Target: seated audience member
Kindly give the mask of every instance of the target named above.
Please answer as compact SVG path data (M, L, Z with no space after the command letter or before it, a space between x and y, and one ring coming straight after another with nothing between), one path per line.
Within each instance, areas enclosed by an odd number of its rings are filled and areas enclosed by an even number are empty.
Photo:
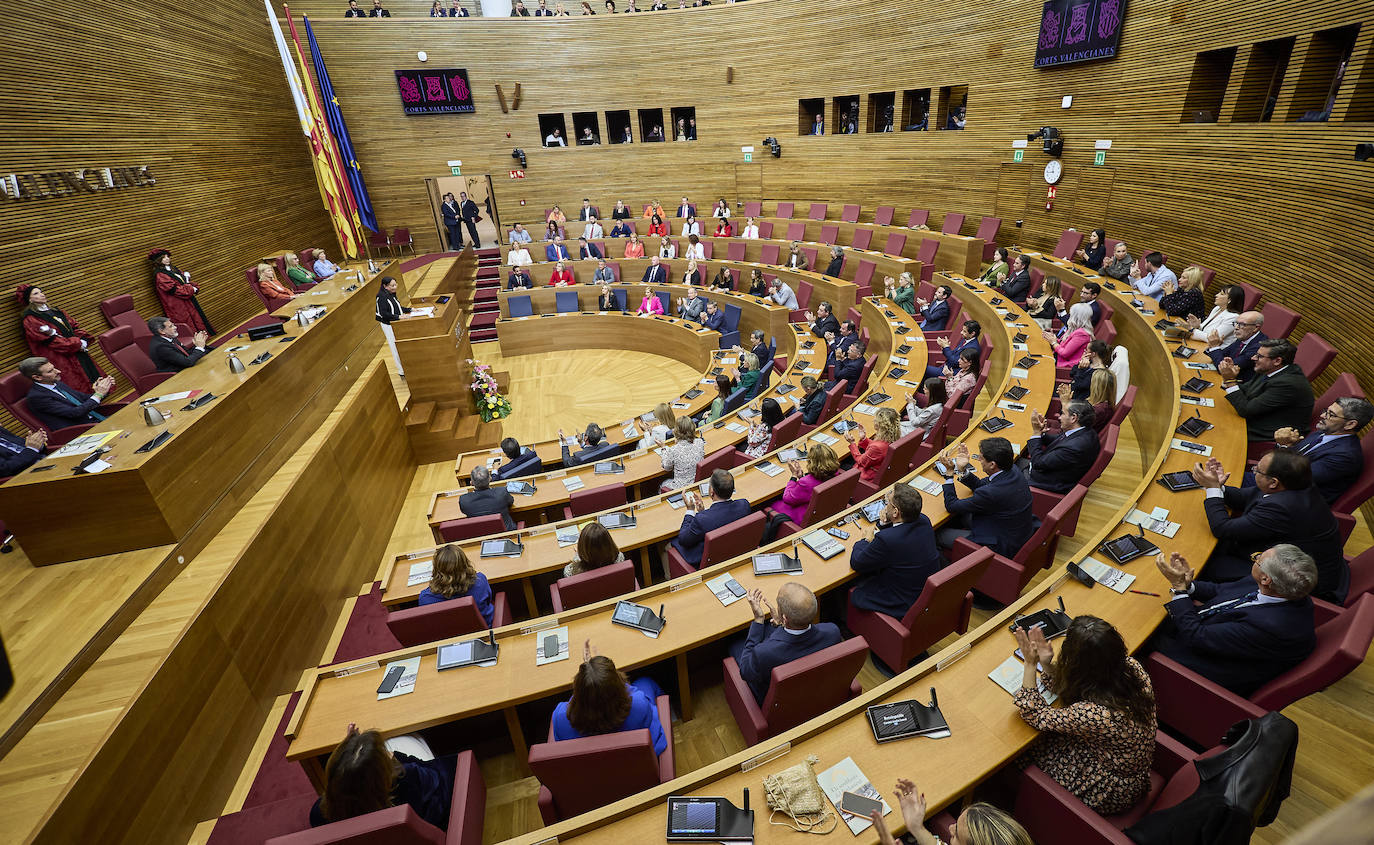
M949 845L1034 845L1033 840L1021 825L1009 814L985 802L978 802L966 806L946 832ZM904 778L898 780L895 791L909 839L894 840L881 813L876 811L872 817L880 845L895 845L899 842L914 841L915 845L944 845L943 841L925 828L926 810L926 799L914 782Z
M470 473L472 491L459 496L459 508L466 518L495 514L500 514L506 530L513 530L517 526L509 511L514 503L513 496L503 488L495 489L490 488L491 473L486 466L476 466Z
M637 231L625 220L617 220L609 233L609 238L614 238L629 237Z
M648 234L652 236L666 237L668 233L666 223L663 218L656 214L650 218L649 230Z
M369 13L369 17L376 18L388 18L392 16L389 11L383 8L382 0L373 0L373 7Z
M981 325L975 320L965 320L960 329L960 335L957 343L953 344L943 336L937 336L936 341L940 347L943 363L936 363L927 366L925 376L930 377L940 377L958 368L961 354L966 350L973 350L976 354L980 348Z
M586 221L582 235L584 239L592 240L604 237L604 231L596 216L592 215Z
M919 428L925 428L928 437L932 426L936 424L948 400L947 392L943 380L934 377L926 379L922 386L926 405L922 407L915 391L907 393L906 415L907 419L900 422L900 433L903 437Z
M922 330L931 331L941 331L945 329L950 313L948 300L952 293L952 289L947 285L941 285L936 290L933 300L928 302L923 299L917 299L916 304L920 309L921 319L919 326Z
M664 445L672 437L676 427L676 418L670 403L659 403L653 412L654 422L646 431L646 422L637 416L634 421L635 427L641 433L641 437L636 448L642 450Z
M581 260L603 258L601 251L594 243L590 243L585 236L579 239L579 250L578 259Z
M524 266L534 264L533 260L527 248L522 244L517 242L509 249L507 262L508 266Z
M1263 315L1258 312L1251 311L1242 313L1233 321L1233 340L1225 346L1215 345L1204 350L1212 362L1219 366L1223 360L1229 359L1239 369L1239 380L1246 381L1250 379L1254 371L1253 359L1261 344L1270 339L1261 331L1264 320Z
M256 268L258 276L257 287L267 302L267 311L270 313L287 304L296 297L294 291L277 280L274 267L261 262Z
M718 269L717 273L712 279L709 287L713 290L720 290L733 292L735 284L734 277L729 268L722 264Z
M1105 430L1113 414L1116 391L1115 376L1108 368L1097 368L1088 371L1090 374L1088 394L1080 401L1086 401L1093 409L1093 430L1100 436ZM1061 383L1056 391L1062 407L1074 400L1074 389L1070 384ZM1053 435L1060 433L1059 429L1052 424L1046 427L1046 433Z
M349 0L349 7L345 13L345 18L362 18L366 17L366 12L358 7L357 0Z
M323 280L327 280L339 271L339 267L328 260L325 251L317 249L315 253L315 260L313 263L312 269L316 276Z
M559 741L643 729L649 730L655 753L661 755L667 748L667 739L660 724L656 700L663 692L651 678L643 677L631 683L610 658L597 655L588 640L584 645L583 660L574 678L571 699L557 705L552 717L552 732L555 741Z
M699 236L695 234L687 235L688 244L685 248L684 257L692 260L701 261L705 261L705 251L704 244L701 243Z
M527 244L532 242L532 238L529 232L524 227L522 223L514 223L514 228L510 231L508 239L511 244L523 243Z
M500 481L536 473L542 468L542 462L537 459L533 450L527 447L522 447L516 439L508 436L502 439L500 446L505 457L492 475L492 480Z
M1112 352L1112 347L1103 340L1095 339L1090 342L1079 360L1070 370L1071 398L1086 400L1091 392L1091 379L1094 372L1100 369L1105 370L1109 369Z
M920 595L929 576L939 571L944 564L936 543L932 523L922 512L922 497L918 491L904 481L891 486L883 498L884 507L871 538L857 540L850 555L850 568L861 575L850 592L849 601L856 608L886 614L900 620ZM889 667L899 672L906 667Z
M676 127L676 141L685 141L689 140L685 118L677 118Z
M1079 302L1088 305L1092 312L1091 324L1094 329L1100 322L1103 315L1102 306L1100 299L1102 288L1098 282L1087 281L1082 284L1079 293ZM1062 298L1055 299L1056 314L1061 320L1065 320L1069 313L1067 304Z
M309 821L312 828L364 815L393 806L409 805L421 819L445 831L450 815L456 764L454 757L423 759L399 750L391 751L387 742L419 752L428 749L421 738L407 735L384 742L381 734L374 730L360 732L355 725L349 723L346 737L329 756L324 772L324 794L310 808Z
M1067 368L1080 361L1084 350L1093 339L1092 328L1092 310L1088 304L1079 302L1072 305L1062 333L1059 337L1048 331L1043 332L1044 337L1055 353L1057 366Z
M792 241L789 253L781 266L791 269L809 270L810 268L806 255L802 252L800 241Z
M641 302L637 310L637 314L641 316L661 315L664 313L661 299L655 295L648 284L645 284Z
M759 704L767 697L773 669L839 643L844 639L835 623L818 623L818 603L815 594L799 582L789 580L778 590L776 610L769 605L761 590L756 589L747 596L754 617L744 640L733 643L729 649L739 668L740 676L749 686Z
M700 224L693 215L688 215L685 219L680 234L683 238L693 235L701 236L701 231Z
M996 553L1012 559L1036 530L1037 522L1032 510L1033 499L1028 481L1015 464L1011 444L1005 437L989 437L979 441L977 459L986 477L981 479L974 474L967 445L961 443L952 453L947 450L941 457L944 478L943 493L946 509L952 518L937 534L937 543L943 549L950 549L958 538L965 537L973 543L990 548ZM973 491L967 499L958 498L954 483L956 478Z
M706 304L705 298L697 295L696 288L692 286L700 281L700 272L696 271L694 262L689 262L688 269L696 275L694 279L684 276L684 283L688 285L685 297L678 297L678 317L692 321L699 321Z
M799 304L795 292L780 278L775 277L771 284L771 292L770 297L776 304L781 305L790 310L798 310Z
M47 432L41 429L33 432L22 438L0 425L0 478L16 475L34 464L42 455L47 443Z
M760 238L758 225L753 217L748 217L743 228L740 233L740 237L744 239L756 239Z
M683 196L676 213L676 217L681 218L696 218L697 210L694 204L689 201L688 197Z
M846 360L848 347L858 341L859 336L857 331L857 327L853 321L847 320L840 323L840 329L838 334L827 332L825 336L827 349L826 367L832 367L839 361Z
M720 198L713 209L712 216L719 219L729 219L731 216L731 212L727 202L724 198Z
M672 474L661 486L663 491L680 489L690 486L695 482L696 465L705 458L705 440L698 432L695 421L689 416L682 416L676 420L674 443L664 448L660 456L662 469ZM728 384L728 377L722 375L717 379L725 378Z
M949 401L957 407L961 405L966 394L970 395L977 382L980 364L978 350L974 349L964 349L959 355L954 369L946 367L941 377L945 384L945 391Z
M658 246L658 256L662 259L672 259L677 257L677 244L665 237L661 237Z
M74 425L101 422L107 417L97 410L115 387L115 378L108 376L98 378L93 385L91 395L67 386L61 380L62 372L45 357L31 357L20 361L18 372L32 382L26 397L29 409L45 428L55 430Z
M782 497L769 505L773 511L800 525L803 520L816 488L836 475L840 469L838 457L826 444L814 443L808 450L805 468L798 459L787 462L790 476Z
M1374 416L1374 404L1360 397L1341 397L1324 410L1311 434L1304 438L1295 427L1279 428L1275 433L1275 443L1307 457L1310 461L1313 484L1326 502L1331 505L1350 488L1363 471L1364 463L1362 448L1357 434ZM1253 476L1247 472L1245 487L1254 484Z
M945 130L963 130L966 125L966 119L965 108L962 106L958 106L950 113Z
M1059 314L1056 305L1056 300L1061 301L1062 283L1058 277L1049 276L1044 279L1038 296L1027 296L1026 310L1043 331L1051 331L1054 318Z
M592 205L589 198L584 197L581 208L579 209L578 216L578 221L588 222L595 221L599 215L599 210Z
M842 247L835 245L831 247L831 258L823 275L832 278L839 278L841 272L844 264L844 251Z
M1048 426L1045 418L1033 409L1030 422L1033 434L1026 443L1026 455L1030 463L1029 480L1032 486L1054 493L1065 494L1081 481L1096 460L1100 449L1100 442L1095 429L1093 406L1086 401L1072 400L1062 405L1058 418L1058 435Z
M643 217L646 219L657 217L661 219L666 218L666 213L660 201L655 199L645 207Z
M732 237L734 234L734 229L728 218L720 218L717 224L714 233L714 237Z
M860 469L860 480L870 483L877 483L880 469L893 443L901 436L900 427L900 419L896 411L889 408L880 408L875 415L873 438L866 437L863 425L857 425L858 438L856 442L853 427L844 431L844 438L847 442L850 455L855 461L854 466Z
M825 338L829 333L839 334L839 322L833 315L832 305L826 301L822 301L814 312L808 310L805 314L806 320L810 323L809 327L811 334L818 338Z
M551 261L570 260L571 256L565 244L561 235L554 237L554 241L545 247L546 260Z
M816 425L824 408L826 397L826 392L822 386L814 377L808 375L801 378L800 385L803 395L798 411L802 414L803 423L807 425Z
M1009 261L1011 256L1007 247L996 247L993 256L993 260L977 281L982 284L999 288L1009 275L1010 271Z
M508 278L508 290L521 289L532 289L533 282L528 270L523 266L516 266L512 270Z
M618 297L612 290L610 286L614 280L607 280L597 279L602 282L597 302L597 310L603 312L618 312L622 310ZM612 272L605 267L603 261L603 267L598 269L598 274L604 270L608 275Z
M1226 583L1195 580L1195 573L1185 557L1177 553L1155 558L1159 568L1169 582L1171 596L1165 605L1168 616L1154 642L1155 650L1236 694L1247 697L1267 683L1300 664L1317 647L1311 594L1319 578L1313 558L1295 545L1283 543L1261 551L1246 578Z
M612 212L611 219L618 221L628 220L632 216L629 210L625 205L623 200L617 200L616 205Z
M589 423L585 430L585 434L568 439L560 428L558 435L561 446L562 461L565 468L570 468L614 456L619 448L606 440L604 431L597 423ZM575 445L579 448L573 453L570 447Z
M1204 508L1210 529L1218 542L1205 566L1208 578L1218 582L1243 579L1249 571L1253 554L1279 542L1291 542L1313 558L1319 576L1312 594L1321 599L1343 604L1349 585L1349 569L1344 557L1339 527L1330 509L1312 483L1310 459L1283 447L1264 454L1254 471L1255 487L1241 488L1224 486L1230 475L1214 457L1193 466L1193 478L1205 489Z
M625 558L608 529L603 526L599 521L591 520L580 530L572 561L563 568L563 577L569 577L611 565L623 563Z
M710 476L710 499L704 501L696 490L689 490L684 496L687 512L683 518L679 533L671 543L690 565L700 566L707 533L749 516L751 512L749 502L745 499L734 499L735 481L733 475L725 469L715 469Z
M1111 258L1105 261L1100 269L1103 274L1119 281L1126 281L1135 267L1135 259L1130 255L1124 242L1119 242L1115 245Z
M547 7L547 0L539 0L539 4L537 9L535 9L534 14L535 17L553 17L553 11Z
M847 382L845 392L851 394L857 393L864 386L859 383L865 363L864 356L866 350L862 342L856 340L848 345L844 352L844 356L836 359L833 372L834 378L826 384L826 390L833 388L838 382Z
M645 140L647 142L660 142L664 141L663 132L661 124L655 124L650 130ZM668 8L662 2L662 0L658 0L652 7L651 5L651 10L662 10Z
M593 275L592 284L598 284L602 286L602 295L608 294L609 290L607 286L618 283L613 269L606 263L604 256L597 259L597 268ZM620 310L618 305L609 308L603 307L599 310Z
M715 380L717 392L710 405L707 412L702 418L702 424L712 423L722 418L724 414L729 395L735 390L735 382L729 374L721 373L716 376Z
M453 544L447 544L437 549L433 563L432 576L428 586L419 594L419 605L424 606L444 601L472 596L487 626L493 625L494 613L493 593L485 575L475 570L461 547Z
M689 290L695 286L700 286L703 282L703 277L701 272L698 268L697 259L688 256L688 262L683 274L680 283L689 286ZM700 307L704 308L704 301ZM683 298L679 298L680 304Z
M814 114L814 117L810 134L814 136L822 136L825 134L824 121L824 116L820 113Z
M637 233L631 231L629 235L629 239L626 243L624 249L624 258L640 258L644 257L645 251L643 242L638 237Z
M725 315L720 309L715 301L708 300L700 321L704 327L720 332L724 330L725 324Z
M1163 290L1164 295L1159 299L1159 308L1172 317L1185 317L1201 318L1205 305L1202 289L1202 270L1196 266L1190 266L1184 270L1175 283L1165 280Z
M761 270L755 268L751 270L750 280L749 294L758 297L768 297L770 294L770 286L762 274Z
M556 287L568 286L576 283L575 279L570 269L567 268L563 260L558 260L551 274L548 286L558 286Z
M746 396L750 398L754 397L762 380L762 374L759 360L753 352L742 352L740 356L740 365L732 374L735 389L742 389L746 391Z
M777 400L770 397L762 400L758 408L759 412L747 435L744 453L747 458L754 459L763 457L769 451L774 429L785 417Z
M1012 630L1024 659L1022 684L1013 697L1024 721L1040 733L1023 760L1031 762L1098 814L1109 815L1125 812L1142 800L1149 790L1157 724L1153 684L1141 665L1129 655L1123 638L1112 625L1093 615L1074 616L1064 637L1058 658L1041 628ZM1062 707L1051 707L1040 690L1041 683L1060 698Z
M188 350L177 340L178 330L175 324L164 316L152 317L148 322L148 328L153 334L149 344L148 354L158 372L175 372L195 365L207 352L208 334L204 331L197 331L193 337L193 348Z
M911 315L915 316L917 312L914 278L910 272L902 272L895 281L892 277L885 277L885 295L894 301L902 310Z
M772 354L769 346L765 341L765 334L763 330L759 329L755 329L751 333L750 337L751 347L750 351L755 355L760 364L760 370L764 369L770 365L772 361Z
M1106 258L1105 237L1105 230L1101 228L1090 230L1088 237L1088 243L1074 252L1074 260L1094 270L1100 270Z
M299 257L295 252L289 252L284 255L284 260L287 267L287 278L292 287L297 290L314 285L319 281L308 269L301 265Z
M1024 306L1032 284L1030 273L1030 258L1022 254L1018 254L1013 263L1011 275L1000 285L1004 297L1019 305Z
M1133 267L1130 273L1131 286L1142 295L1158 298L1163 292L1166 284L1177 286L1177 276L1165 265L1163 255L1157 251L1149 253L1144 256L1144 262L1149 271L1142 274L1138 266Z
M466 7L462 7L458 2L458 0L451 0L451 4L448 13L448 17L471 17L470 13Z
M564 230L556 220L550 219L547 223L544 239L546 243L562 237Z
M514 17L531 17L530 13L524 4L523 0L515 0L512 10L509 16Z
M1240 368L1228 359L1224 359L1216 366L1222 377L1226 397L1240 417L1246 420L1249 440L1272 440L1279 428L1291 428L1301 431L1305 430L1312 415L1315 402L1312 386L1294 360L1296 349L1290 342L1280 339L1262 341L1253 358L1254 376L1247 381L1239 384Z
M1223 348L1235 341L1235 325L1243 310L1244 290L1238 284L1219 289L1214 299L1214 307L1204 320L1194 315L1187 316L1187 324L1194 340L1207 342L1211 348Z

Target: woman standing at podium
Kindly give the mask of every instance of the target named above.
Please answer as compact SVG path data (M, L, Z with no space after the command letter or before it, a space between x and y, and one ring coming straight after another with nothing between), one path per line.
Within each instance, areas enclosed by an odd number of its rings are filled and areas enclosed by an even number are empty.
M397 295L398 283L394 277L389 276L381 278L381 285L377 298L375 318L380 324L383 332L397 365L398 376L405 378L404 369L395 344L394 332L390 324L405 314L410 313L412 309L400 305Z

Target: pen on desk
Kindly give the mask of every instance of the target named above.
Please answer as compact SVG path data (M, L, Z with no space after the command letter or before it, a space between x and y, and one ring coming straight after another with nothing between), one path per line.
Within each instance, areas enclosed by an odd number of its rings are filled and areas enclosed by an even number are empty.
M1139 590L1131 589L1127 591L1136 594L1154 597L1161 597L1160 594Z

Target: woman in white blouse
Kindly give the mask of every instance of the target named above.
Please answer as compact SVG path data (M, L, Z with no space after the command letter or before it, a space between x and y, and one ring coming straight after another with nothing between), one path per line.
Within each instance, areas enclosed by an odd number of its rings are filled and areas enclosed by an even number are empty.
M675 430L675 443L665 448L661 454L661 467L672 473L670 479L664 482L661 489L665 491L684 488L695 483L696 465L705 458L705 440L698 437L696 424L690 417L685 416L677 419Z
M1235 324L1243 309L1244 299L1244 289L1237 285L1220 289L1215 298L1215 306L1204 320L1200 320L1194 315L1188 315L1187 322L1194 339L1207 342L1212 347L1222 347L1230 345L1235 340Z
M700 236L701 232L700 225L694 216L688 216L683 225L680 233L682 237L686 237L690 235L695 235Z
M676 425L676 417L669 403L660 403L655 409L653 414L655 421L653 425L646 430L646 425L641 418L636 418L635 425L642 435L637 448L646 449L664 445L672 434Z
M676 244L666 238L660 238L658 255L662 259L671 259L676 258L677 254Z
M524 266L533 264L532 257L525 247L523 243L515 243L510 249L508 253L508 266Z
M759 228L754 218L750 217L746 219L746 224L741 232L740 237L747 239L759 239Z
M919 401L919 394L909 392L906 408L907 419L900 422L900 432L904 437L919 428L924 428L928 434L932 427L938 420L948 399L944 381L938 377L931 377L926 379L923 386L926 403L923 408Z
M705 260L705 255L704 246L696 234L693 234L688 237L688 244L686 248L684 257L701 261Z
M724 198L720 198L717 203L713 212L713 217L717 218L728 219L730 216L730 210L726 201Z

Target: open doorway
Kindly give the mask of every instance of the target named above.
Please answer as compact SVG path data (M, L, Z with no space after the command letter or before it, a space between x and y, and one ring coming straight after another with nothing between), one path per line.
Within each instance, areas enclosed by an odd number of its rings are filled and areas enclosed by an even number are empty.
M472 175L468 176L446 176L426 179L426 185L432 208L434 225L438 241L446 251L450 247L441 209L442 199L446 193L453 193L457 199L464 193L477 205L481 219L477 222L477 233L480 245L490 247L501 243L501 228L489 175ZM465 244L471 243L471 235L467 227L463 225L461 233Z

